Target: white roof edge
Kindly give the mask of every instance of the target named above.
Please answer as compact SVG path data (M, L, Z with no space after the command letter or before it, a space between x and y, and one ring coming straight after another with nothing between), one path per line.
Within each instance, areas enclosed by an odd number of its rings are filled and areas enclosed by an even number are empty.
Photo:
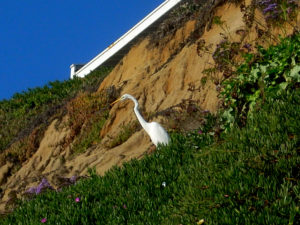
M183 0L166 0L143 19L127 32L112 44L99 54L81 68L73 74L71 72L71 79L74 76L83 77L98 67L122 48L136 37L143 31L156 21L162 16L175 6Z

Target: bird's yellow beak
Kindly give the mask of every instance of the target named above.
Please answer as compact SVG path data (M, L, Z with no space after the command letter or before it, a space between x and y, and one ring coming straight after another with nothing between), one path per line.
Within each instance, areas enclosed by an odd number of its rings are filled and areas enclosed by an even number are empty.
M122 99L120 98L116 100L110 104L111 106L120 101Z

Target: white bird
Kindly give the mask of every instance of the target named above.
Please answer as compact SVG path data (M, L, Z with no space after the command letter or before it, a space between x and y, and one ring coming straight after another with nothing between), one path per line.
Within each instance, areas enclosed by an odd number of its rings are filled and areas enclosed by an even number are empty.
M120 101L122 101L126 99L130 99L134 102L135 106L134 107L134 111L138 120L143 128L148 134L149 135L151 140L156 147L158 146L158 144L168 145L170 138L168 134L164 128L158 123L156 122L149 122L151 123L146 122L138 110L138 105L139 107L138 101L132 96L128 94L124 94L118 99L112 103L110 104L112 105Z

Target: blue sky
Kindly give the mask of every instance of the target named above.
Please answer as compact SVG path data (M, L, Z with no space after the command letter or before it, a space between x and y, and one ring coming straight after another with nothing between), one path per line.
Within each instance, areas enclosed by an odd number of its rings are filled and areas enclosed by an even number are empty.
M128 1L122 0L50 0L21 0L12 1L0 0L0 100L5 99L9 99L14 93L25 91L29 88L33 88L39 86L43 86L50 81L69 79L69 66L73 63L86 63L117 39L164 1L160 0L143 1L139 0L132 0Z

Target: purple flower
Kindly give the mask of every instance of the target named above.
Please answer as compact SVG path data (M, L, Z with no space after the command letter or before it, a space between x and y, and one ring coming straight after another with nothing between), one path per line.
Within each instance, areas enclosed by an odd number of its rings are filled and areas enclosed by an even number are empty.
M227 43L228 41L226 39L222 39L222 41L218 44L222 45Z
M73 177L69 178L69 181L73 184L76 182L77 178L77 176L71 176Z
M46 223L47 221L46 217L45 219L44 217L42 220L41 218L41 223Z
M30 187L26 192L26 193L31 194L36 194L36 187Z
M260 1L260 3L261 5L265 5L271 3L271 0L262 0L264 1Z
M264 15L265 14L268 12L275 10L277 6L277 3L274 3L269 5L263 10Z
M201 129L200 131L199 129L198 134L202 134L203 133Z
M271 19L274 20L278 18L279 16L279 14L280 12L276 10L277 11L275 11L271 14L267 16L266 17L267 20Z
M54 190L54 189L49 183L46 178L43 178L40 184L36 187L30 187L26 192L26 193L31 194L38 194L42 192L44 190L49 189Z
M296 1L294 0L289 0L288 3L291 4L296 4Z
M252 47L252 45L248 43L247 43L243 45L243 48L248 49L246 50L251 51Z
M75 202L80 202L80 198L78 197L76 197L75 200Z
M49 183L46 178L43 178L41 182L37 187L36 190L36 194L38 194L42 192L43 190L48 189L52 189L52 190L54 189Z
M123 208L126 209L127 209L127 208L126 204L123 204Z

